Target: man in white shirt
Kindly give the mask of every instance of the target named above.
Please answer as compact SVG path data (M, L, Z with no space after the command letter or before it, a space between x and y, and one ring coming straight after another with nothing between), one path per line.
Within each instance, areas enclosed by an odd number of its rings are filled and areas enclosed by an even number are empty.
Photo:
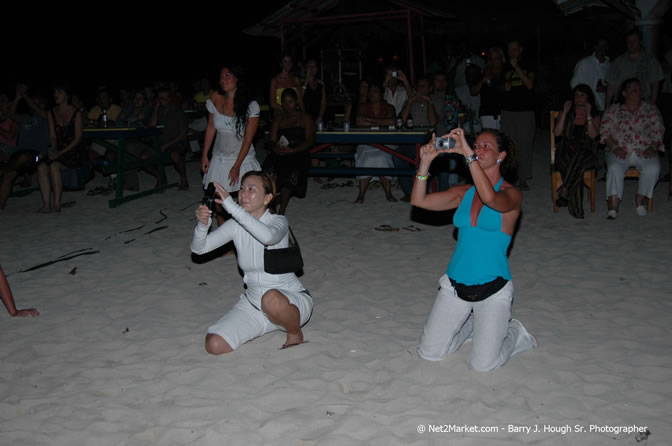
M386 71L386 76L383 84L385 88L384 95L384 100L395 108L395 112L398 117L400 115L408 99L408 92L413 91L408 80L403 72L395 66L390 66Z
M570 87L573 88L579 84L585 84L592 88L595 97L596 106L602 113L605 109L605 98L607 87L605 79L611 65L607 52L609 47L608 42L605 38L600 38L595 42L593 54L579 60L575 66L574 70L574 74L570 82Z

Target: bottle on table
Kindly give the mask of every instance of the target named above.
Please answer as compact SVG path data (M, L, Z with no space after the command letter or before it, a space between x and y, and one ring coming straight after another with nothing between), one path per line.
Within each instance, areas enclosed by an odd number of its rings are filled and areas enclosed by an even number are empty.
M100 121L100 127L105 128L109 127L108 126L108 121L107 110L103 108Z

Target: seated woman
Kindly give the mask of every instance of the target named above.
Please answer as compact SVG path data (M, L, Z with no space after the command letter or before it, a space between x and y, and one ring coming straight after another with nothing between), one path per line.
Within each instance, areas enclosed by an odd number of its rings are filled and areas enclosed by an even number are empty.
M83 123L81 114L69 101L69 91L63 86L57 86L54 90L55 107L48 114L50 142L53 152L49 154L49 161L41 163L38 167L40 189L42 194L43 206L37 211L43 213L60 212L63 187L61 171L67 168L75 168L80 166L83 156L81 152L81 143L83 135Z
M0 120L7 117L0 125L0 209L4 209L16 179L23 175L33 174L37 167L37 160L47 154L49 148L48 125L44 101L38 96L30 96L26 94L27 86L19 84L16 90L16 95L11 107L6 108L6 104L2 104L2 97L0 97ZM11 135L18 127L18 137L13 137L14 145L3 144L3 137ZM20 105L26 105L28 109L26 113L19 114L17 109ZM2 127L7 127L8 131L3 130ZM5 143L10 142L4 139Z
M561 137L555 156L555 166L563 178L563 184L558 192L557 206L568 206L570 214L576 218L583 218L583 181L584 171L595 166L595 161L600 125L600 116L595 104L594 94L589 86L584 84L577 84L573 90L573 100L566 101L554 129L554 136Z
M132 102L124 106L121 111L116 122L116 127L144 128L148 126L151 118L152 109L148 106L145 92L139 89L134 92Z
M387 127L395 124L395 109L383 99L382 88L378 85L370 82L368 90L368 96L367 103L360 105L357 116L357 127ZM360 167L383 168L394 168L394 163L391 155L387 153L369 145L358 145L355 155L355 166ZM355 203L360 204L364 202L364 198L369 184L372 179L371 176L356 177L359 181L359 193ZM391 193L391 179L381 175L379 178L388 201L393 202L397 201ZM387 146L394 149L396 146Z
M637 78L631 78L624 81L617 98L618 102L607 109L600 131L601 142L606 144L607 181L608 219L616 219L623 192L625 172L633 165L640 173L637 196L633 202L637 214L644 217L647 213L646 201L651 198L660 172L660 161L657 151L664 152L663 138L664 128L660 113L656 107L643 101L640 82Z
M294 273L270 274L264 271L264 249L288 248L288 220L283 216L272 214L268 207L275 195L275 186L271 177L261 171L249 171L243 177L238 197L240 205L236 204L227 191L215 182L216 191L220 198L216 200L233 217L208 235L208 230L212 221L210 209L202 204L196 211L197 223L191 245L192 252L202 255L231 241L235 244L238 255L238 264L244 273L244 281L246 288L237 304L225 315L208 329L204 345L208 352L215 355L231 352L246 342L270 332L280 330L286 331L287 335L283 348L301 344L304 340L301 327L306 324L312 314L312 298Z
M271 151L264 163L264 170L276 179L280 194L280 204L278 214L284 215L291 196L305 197L307 186L308 170L311 165L309 149L313 146L315 139L315 126L312 117L299 109L297 102L297 95L293 89L285 89L282 94L282 113L275 118L272 123L269 146Z
M438 361L458 350L468 339L474 341L468 361L471 368L478 371L488 371L504 365L512 355L536 347L536 341L519 321L511 318L513 291L507 253L521 211L522 193L504 180L502 175L514 161L512 141L498 130L485 129L476 138L473 151L466 141L463 130L458 128L451 131L447 136L457 141L454 149L434 149L435 138L421 148L419 170L415 180L410 204L429 210L441 211L458 208L452 220L458 229L457 246L446 272L439 281L440 289L425 325L417 352L424 359ZM464 156L474 184L455 186L445 191L427 194L428 171L433 160L441 153L455 153Z

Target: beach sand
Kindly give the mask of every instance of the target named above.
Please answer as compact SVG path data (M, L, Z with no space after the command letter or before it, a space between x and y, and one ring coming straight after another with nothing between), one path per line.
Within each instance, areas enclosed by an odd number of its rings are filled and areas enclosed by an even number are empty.
M449 217L412 219L409 203L386 203L382 189L368 191L364 205L355 205L356 187L322 188L311 179L306 199L292 199L287 214L303 253L306 273L300 278L314 297L314 314L304 329L306 344L283 351L284 333L276 332L250 342L231 354L213 358L204 351L205 330L237 301L243 285L233 255L193 262L189 247L195 221L193 211L200 198L198 163L189 163L190 191L169 190L109 210L106 197L68 191L63 200L76 202L57 215L35 214L41 203L38 193L11 199L0 218L0 263L8 276L18 308L38 307L40 317L21 319L0 315L0 445L440 445L672 445L671 327L670 284L672 202L666 201L667 182L657 186L652 214L639 218L631 205L637 182L627 180L624 201L618 220L607 222L603 182L598 184L598 211L576 221L563 209L553 214L548 173L547 132L539 131L532 189L524 193L523 216L509 257L515 288L513 314L537 337L538 348L515 356L502 368L486 373L470 371L466 363L471 344L440 362L422 361L414 351L456 241ZM401 229L392 233L374 230L384 224ZM622 426L649 431L643 434L619 431ZM153 180L141 173L141 184L146 188ZM71 257L28 272L32 266ZM87 189L106 181L98 175ZM421 228L419 232L402 229L411 225ZM174 169L168 168L169 179L176 180Z

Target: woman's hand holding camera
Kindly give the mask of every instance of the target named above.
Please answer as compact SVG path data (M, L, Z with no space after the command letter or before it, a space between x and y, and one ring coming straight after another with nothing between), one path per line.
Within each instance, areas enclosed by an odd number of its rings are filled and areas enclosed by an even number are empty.
M446 148L437 148L437 142L442 139L447 139L447 135L443 137L437 138L435 134L432 134L431 140L426 144L421 147L419 153L420 159L419 168L418 172L427 172L432 162L436 157L442 153L450 153L450 150L447 148L448 144L445 145Z
M210 218L212 214L212 212L207 206L203 205L199 205L195 212L195 215L198 221L204 225L209 225Z
M464 130L460 128L456 128L439 139L443 140L443 145L437 139L434 133L431 140L420 148L420 159L419 172L426 172L434 159L442 153L456 153L466 157L474 155L474 152L467 142L465 137ZM454 145L450 140L454 140ZM438 147L446 147L444 148L436 148Z
M453 148L446 151L450 153L455 153L468 157L474 155L474 152L466 140L464 130L461 128L457 128L452 130L451 130L447 136L455 141L455 144Z

